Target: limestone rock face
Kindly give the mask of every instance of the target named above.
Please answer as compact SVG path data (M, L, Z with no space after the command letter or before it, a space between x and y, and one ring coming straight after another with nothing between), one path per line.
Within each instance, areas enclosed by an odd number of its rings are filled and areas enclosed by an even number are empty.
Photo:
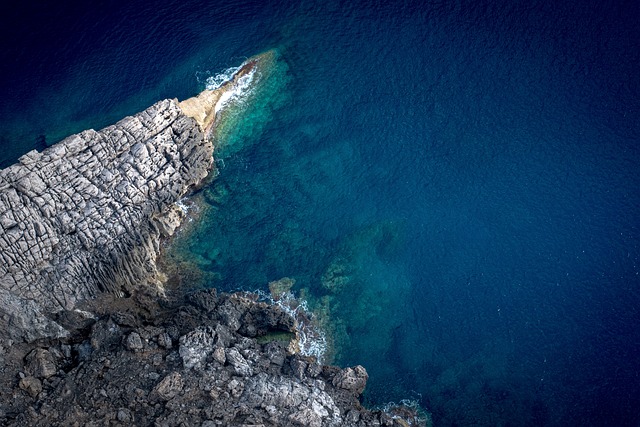
M68 332L52 319L57 313L74 311L78 303L106 292L119 296L128 295L141 286L161 289L155 262L161 236L172 233L182 218L175 204L187 191L206 177L212 165L213 146L194 119L185 115L175 100L164 100L137 114L99 131L88 130L69 137L40 153L33 151L21 157L19 163L0 171L0 340L30 341L45 337L64 337Z

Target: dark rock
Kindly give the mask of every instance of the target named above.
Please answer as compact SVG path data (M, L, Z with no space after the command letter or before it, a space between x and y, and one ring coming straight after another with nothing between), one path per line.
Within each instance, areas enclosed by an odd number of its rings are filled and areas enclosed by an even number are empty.
M129 327L133 328L139 326L137 323L137 319L131 313L117 312L111 315L112 320L119 326Z
M318 365L314 358L286 354L287 343L275 342L259 345L256 339L243 336L238 331L232 332L218 320L218 313L204 310L184 311L182 302L178 301L153 325L142 325L134 331L119 326L108 316L99 319L93 327L85 332L83 344L74 349L87 348L83 356L75 358L66 373L60 370L43 383L30 373L38 360L65 358L64 352L54 345L49 348L47 357L44 349L31 349L24 358L26 374L17 387L26 393L16 393L23 399L12 400L12 411L20 415L5 424L10 426L33 425L99 425L118 422L124 425L202 425L208 421L225 426L259 425L270 426L380 426L403 419L413 426L421 425L410 412L396 412L392 415L369 411L360 405L359 399L366 382L366 371L361 367L343 369ZM161 345L151 346L154 339L160 340L176 327L177 311L192 317L179 319L184 324L196 324L195 318L207 324L185 332L179 340L179 351ZM227 305L238 304L237 312L254 312L267 306L244 298L219 295ZM225 336L224 341L235 344L226 348L218 346L220 330ZM27 409L31 405L46 409L33 412ZM10 384L4 387L15 388L15 374ZM138 349L141 342L144 346L144 353L129 348ZM144 324L141 318L135 318L135 324ZM130 341L136 345L122 345Z
M89 340L85 340L85 341L79 344L72 346L77 355L78 361L85 361L90 360L91 356L93 352L93 348Z
M42 383L39 379L32 376L22 378L19 382L19 388L27 392L30 396L35 398L42 390Z
M234 336L228 328L222 324L218 324L215 328L216 332L216 345L222 347L229 347L233 345L236 340Z
M118 411L117 416L117 420L124 423L131 423L135 420L132 413L129 409L125 408L119 408Z
M180 342L179 353L183 361L185 368L189 369L195 367L200 367L206 360L209 354L213 351L213 347L215 335L215 331L210 327L200 327L195 330L187 334L180 338Z
M121 328L110 319L107 321L96 322L92 327L91 339L89 341L91 349L98 350L103 347L119 346L122 332Z
M368 375L364 367L359 365L353 368L347 368L338 373L334 378L332 382L335 387L353 392L359 395L363 392L368 379Z
M226 354L224 348L220 347L217 347L213 352L213 359L217 361L219 363L223 365L226 363Z
M286 352L282 345L276 342L269 342L264 347L264 352L266 356L267 356L271 363L280 367L284 364L286 357Z
M293 360L292 358L290 365L293 373L298 379L303 380L305 377L305 372L307 368L307 363L299 359L295 358Z
M319 376L322 372L322 366L318 363L315 361L311 361L307 367L307 373L311 378L315 378Z
M158 345L159 345L164 348L168 349L172 348L172 341L171 337L168 333L164 332L158 336Z
M203 310L208 313L214 311L218 303L217 292L215 289L211 289L207 290L202 290L194 293L188 296L188 301L195 306Z
M128 350L135 351L139 351L143 349L144 347L141 336L136 332L131 332L127 337L125 341L125 346Z
M154 393L158 395L161 399L165 400L169 400L173 398L183 390L184 384L183 379L180 373L176 372L172 372L172 373L166 376L154 389Z
M253 376L253 370L244 357L236 348L230 348L225 351L226 359L229 364L234 368L236 374L243 376Z
M247 312L249 300L246 300L240 296L236 296L232 298L229 298L218 308L217 313L220 317L222 321L228 328L231 332L235 332L239 330L241 326L240 318Z
M26 358L26 364L27 368L32 374L34 376L41 379L46 379L56 374L57 370L56 362L52 354L48 351L38 347L29 353Z
M239 379L233 379L228 383L227 387L233 397L237 398L241 395L244 390L244 383L240 381L237 380Z

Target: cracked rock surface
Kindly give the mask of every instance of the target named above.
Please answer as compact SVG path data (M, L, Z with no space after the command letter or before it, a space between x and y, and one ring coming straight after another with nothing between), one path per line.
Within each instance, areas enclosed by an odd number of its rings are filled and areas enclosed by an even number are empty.
M99 131L89 130L71 136L40 153L33 151L22 156L17 164L0 171L0 341L28 341L48 337L63 337L69 334L63 319L71 317L91 317L90 313L76 312L77 304L105 292L124 297L143 286L159 289L158 273L155 264L161 236L171 234L179 224L182 214L175 204L187 191L205 178L212 166L213 147L195 120L185 115L175 100L164 100L137 114Z

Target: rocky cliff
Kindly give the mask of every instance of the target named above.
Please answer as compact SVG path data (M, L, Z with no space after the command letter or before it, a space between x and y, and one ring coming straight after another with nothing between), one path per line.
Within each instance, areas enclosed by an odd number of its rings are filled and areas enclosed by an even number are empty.
M189 425L320 426L417 425L421 423L407 408L396 408L394 412L371 412L362 407L358 400L368 377L363 367L343 369L319 365L315 359L303 357L295 351L296 320L276 306L261 303L247 295L218 295L213 291L165 293L162 274L156 264L162 238L170 236L184 217L177 202L207 176L213 164L213 146L207 135L214 126L221 96L272 52L247 61L227 84L186 101L166 100L100 131L87 130L40 152L33 151L20 158L19 163L0 171L0 406L0 423L11 425Z
M213 147L195 121L184 114L175 100L166 100L98 132L90 130L71 136L40 153L33 151L21 157L20 162L0 172L0 333L6 339L31 341L38 338L66 336L67 331L55 321L62 313L74 310L78 302L93 298L102 291L124 296L145 285L158 286L155 263L160 236L170 234L179 223L180 212L174 203L208 174L212 164Z

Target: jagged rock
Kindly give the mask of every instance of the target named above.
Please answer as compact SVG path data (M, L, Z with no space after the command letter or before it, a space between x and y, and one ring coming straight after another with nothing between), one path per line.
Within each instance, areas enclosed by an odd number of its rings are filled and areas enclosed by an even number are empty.
M281 308L275 305L265 305L264 307L256 304L246 311L242 320L243 328L239 331L244 335L252 337L262 335L271 330L278 330L290 332L294 331L295 324L295 320Z
M219 363L223 365L225 364L226 360L226 354L224 348L218 347L213 352L213 358Z
M424 425L411 418L412 412L396 412L389 418L379 411L369 411L360 405L359 397L366 381L366 371L360 367L343 369L318 365L313 358L286 354L286 342L274 341L260 344L256 338L242 336L239 331L247 328L243 323L237 332L230 331L215 311L207 311L190 299L185 302L179 302L152 325L143 325L133 330L117 325L108 314L99 320L78 339L84 340L73 352L54 345L47 350L50 356L65 366L43 382L31 374L29 361L47 357L43 352L32 349L28 351L29 357L22 358L26 374L16 386L14 374L1 385L13 399L0 399L0 411L15 413L15 418L5 422L7 426L88 425L109 425L117 422L126 425L205 425L208 421L224 426L262 425L266 427L287 426L358 427L391 425L399 427L397 413L412 426ZM266 305L252 301L239 295L230 296L222 294L218 296L220 305L236 305L237 311L256 312L269 309ZM154 338L177 336L180 329L183 333L180 339L180 351L159 345L152 346ZM130 350L123 345L129 337L137 335L145 344L144 353ZM233 347L219 347L218 330ZM135 325L144 323L139 315L132 313ZM180 325L198 325L184 331ZM82 347L87 349L81 358L79 352ZM29 412L29 406L42 409ZM26 391L17 394L15 388Z
M46 379L56 374L57 369L55 360L52 354L45 349L37 348L27 355L26 360L28 370L37 378Z
M129 350L134 351L138 351L143 349L144 347L141 336L136 332L131 332L127 337L125 341L125 347Z
M236 340L234 336L230 330L225 325L219 324L215 326L216 336L216 345L220 347L224 347L224 348L232 346Z
M165 400L169 400L173 398L183 390L184 384L183 379L180 373L176 372L172 372L172 373L168 375L155 387L154 391L161 399Z
M42 383L39 379L32 376L22 378L19 382L20 389L25 390L32 397L36 397L42 390Z
M201 366L206 360L209 355L213 351L213 347L215 335L215 331L210 327L200 327L195 330L187 334L180 338L180 342L179 353L182 359L184 366L188 369Z
M348 368L343 370L336 375L333 380L333 385L339 388L360 394L364 391L365 386L368 379L368 375L365 368L359 365L354 368Z
M129 409L125 408L121 408L118 410L117 417L118 421L125 423L131 423L135 420L132 413Z
M237 398L241 395L244 390L244 383L237 380L237 379L233 379L228 383L227 387L229 390L232 396Z
M311 377L311 378L315 378L319 376L321 374L322 370L322 366L314 360L311 360L307 366L307 370L306 371L307 375Z
M253 369L249 365L247 361L240 353L236 348L230 348L225 351L226 359L230 365L234 368L236 374L243 376L249 376L253 375Z
M165 332L162 332L158 337L158 344L162 347L168 349L172 348L172 340L169 334Z
M248 304L250 301L238 296L237 301L233 301L230 299L218 307L217 312L224 324L228 327L231 332L236 332L241 326L241 319L248 309Z
M208 313L215 310L218 302L217 293L215 289L211 289L207 290L203 290L196 292L192 294L188 297L190 303L202 309Z
M91 339L89 341L90 345L87 351L97 350L104 346L120 345L119 337L120 339L122 332L122 328L111 319L95 323L92 327Z
M287 377L273 377L260 373L247 382L242 399L250 405L265 407L272 406L277 407L281 414L286 414L288 421L298 425L311 426L336 426L343 425L340 409L336 405L333 398L316 383L312 383L313 387L306 386L303 382Z
M305 378L305 372L307 368L307 364L306 362L299 359L295 359L291 361L291 367L292 371L297 378L301 380Z
M134 327L138 326L135 317L130 313L116 312L111 315L112 320L117 324L121 326Z
M286 351L282 346L275 342L270 342L265 345L264 351L271 363L277 366L283 366L286 358Z

